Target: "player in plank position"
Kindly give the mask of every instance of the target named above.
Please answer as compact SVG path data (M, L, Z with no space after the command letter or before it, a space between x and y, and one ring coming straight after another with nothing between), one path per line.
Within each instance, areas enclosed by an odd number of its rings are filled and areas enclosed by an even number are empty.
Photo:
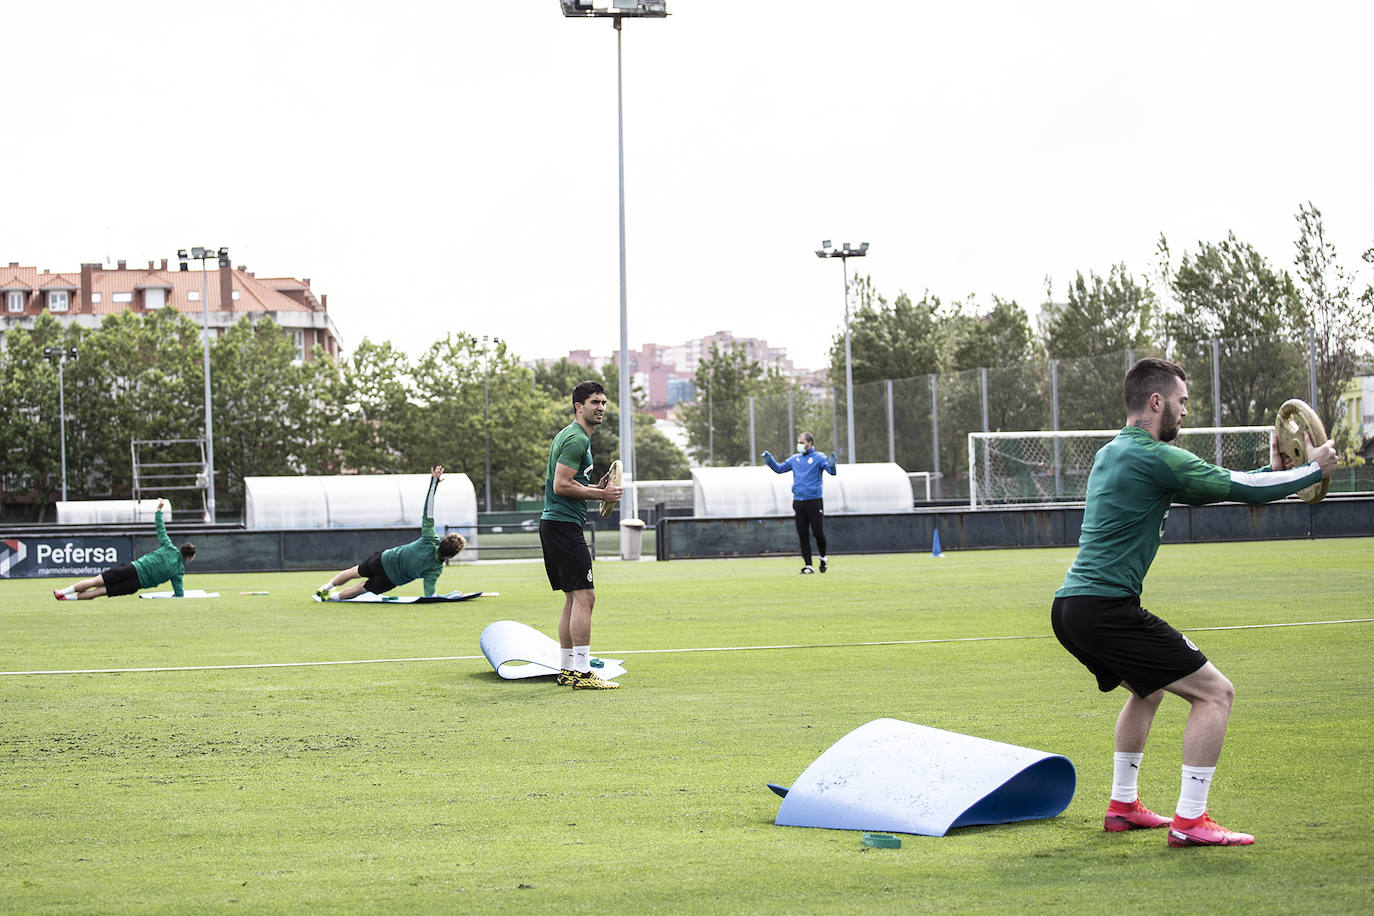
M1051 618L1056 637L1095 677L1103 693L1123 685L1129 693L1116 723L1113 787L1103 826L1109 831L1168 827L1168 846L1253 844L1254 836L1220 827L1207 813L1208 793L1223 743L1234 696L1233 684L1181 633L1140 606L1141 585L1158 549L1171 503L1204 504L1232 500L1258 505L1288 496L1329 476L1337 465L1334 443L1308 444L1308 463L1289 469L1272 442L1270 467L1251 472L1227 471L1171 444L1187 411L1188 391L1186 373L1173 362L1148 357L1133 364L1123 381L1128 426L1097 453L1089 478L1078 553L1053 603ZM1191 703L1183 738L1181 791L1173 819L1155 814L1140 803L1136 786L1144 748L1154 718L1166 691Z
M781 474L789 471L793 473L793 504L795 520L804 565L800 574L813 574L810 535L814 532L819 559L819 572L826 573L828 566L826 537L824 531L823 500L823 473L836 474L836 457L833 452L829 457L815 450L813 434L803 431L797 438L797 452L780 463L767 450L761 454L768 466L776 473Z
M184 597L183 580L186 565L196 556L197 548L189 541L178 547L174 545L167 533L163 518L166 501L160 498L156 505L154 520L159 548L132 561L109 568L97 576L81 580L66 588L53 590L56 600L85 600L105 596L112 597L133 594L141 589L153 587L170 580L175 597Z
M410 543L375 552L355 566L341 571L317 590L314 595L321 600L329 599L346 600L356 597L366 591L380 595L423 576L424 596L432 596L446 560L460 553L466 546L466 539L458 533L449 533L441 539L435 534L433 514L435 493L444 469L437 465L432 471L422 515L421 536ZM333 590L356 578L365 578L364 582L344 588L334 594Z

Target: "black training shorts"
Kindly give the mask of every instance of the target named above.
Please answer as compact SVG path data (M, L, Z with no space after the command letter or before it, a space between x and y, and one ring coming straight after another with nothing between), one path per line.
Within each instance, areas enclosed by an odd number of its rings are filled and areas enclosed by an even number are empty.
M361 575L367 578L364 586L367 591L376 594L383 594L395 588L395 584L389 579L381 562L381 551L377 551L358 564L358 570Z
M101 575L106 592L106 596L113 597L133 594L137 592L141 586L137 571L132 563L123 563L105 570Z
M1199 670L1207 661L1205 655L1186 637L1162 619L1141 607L1139 597L1067 596L1054 599L1051 615L1053 630L1060 643L1095 675L1100 691L1107 692L1124 682L1135 694L1143 697Z
M552 589L568 592L593 588L592 561L581 526L571 522L541 519L539 531L546 571Z

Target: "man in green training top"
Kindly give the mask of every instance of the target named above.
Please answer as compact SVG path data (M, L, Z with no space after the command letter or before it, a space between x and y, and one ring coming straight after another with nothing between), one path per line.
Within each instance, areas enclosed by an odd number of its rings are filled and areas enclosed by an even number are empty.
M451 532L441 539L435 534L433 514L435 494L444 470L442 466L435 466L432 471L423 510L421 536L408 544L376 551L357 565L341 571L317 590L314 595L321 600L329 599L333 590L356 578L364 578L364 582L343 589L332 595L335 600L346 600L356 597L366 591L379 595L423 576L424 596L432 596L446 560L458 554L466 545L465 537Z
M1199 505L1230 500L1257 505L1289 496L1331 474L1336 466L1334 443L1308 444L1308 464L1290 469L1271 440L1271 466L1252 472L1227 471L1171 444L1187 411L1188 390L1185 372L1173 362L1149 357L1133 364L1124 380L1127 427L1096 454L1088 485L1078 553L1052 605L1052 627L1061 644L1091 671L1103 693L1124 685L1129 695L1116 723L1113 786L1103 826L1108 832L1167 827L1169 847L1248 845L1255 837L1219 826L1207 813L1207 796L1223 743L1234 696L1233 684L1181 633L1140 606L1141 584L1157 552L1171 502ZM1166 691L1191 703L1183 739L1181 791L1173 819L1155 814L1140 803L1137 789L1139 768L1152 722Z
M154 519L159 548L132 561L109 568L97 576L81 580L66 588L53 590L56 600L85 600L105 596L117 596L133 594L142 588L150 588L170 580L175 597L184 597L183 578L186 564L195 557L197 550L193 543L186 542L177 548L167 534L163 517L166 500L158 499Z
M566 593L558 625L562 662L557 684L578 689L618 689L618 682L604 680L591 671L590 647L591 616L595 600L592 572L592 560L583 535L589 498L616 502L622 497L622 488L609 484L609 473L593 488L588 477L593 464L589 437L604 420L608 401L601 383L586 380L575 387L572 396L574 420L554 437L546 471L544 507L540 523L540 537L546 570L551 587Z

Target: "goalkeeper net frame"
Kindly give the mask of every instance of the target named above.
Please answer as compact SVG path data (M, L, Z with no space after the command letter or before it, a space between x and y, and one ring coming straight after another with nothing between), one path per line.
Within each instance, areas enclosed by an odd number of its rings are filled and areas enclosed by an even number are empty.
M995 506L1076 503L1085 500L1087 481L1097 451L1120 433L1120 429L968 433L969 505L972 509ZM1183 428L1174 443L1209 462L1225 468L1251 469L1268 466L1272 426Z

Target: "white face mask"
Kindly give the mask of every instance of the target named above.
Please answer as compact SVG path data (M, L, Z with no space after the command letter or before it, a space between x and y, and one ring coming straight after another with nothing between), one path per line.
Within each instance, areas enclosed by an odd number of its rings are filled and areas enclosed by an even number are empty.
M804 442L797 442L797 448L799 453L806 453L811 447L810 445Z

